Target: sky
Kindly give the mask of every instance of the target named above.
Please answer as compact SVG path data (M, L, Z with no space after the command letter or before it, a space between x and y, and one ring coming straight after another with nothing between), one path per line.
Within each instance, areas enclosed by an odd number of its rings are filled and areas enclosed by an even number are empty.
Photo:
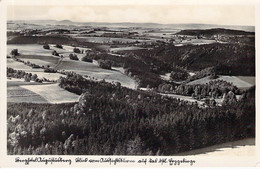
M176 24L191 23L209 24L230 25L244 25L251 26L255 25L255 13L254 6L246 5L113 5L106 6L96 5L72 6L59 6L55 5L51 6L39 6L9 5L7 9L7 20L47 20L51 19L56 20L69 20L77 22L133 22L140 23L144 22L148 23Z

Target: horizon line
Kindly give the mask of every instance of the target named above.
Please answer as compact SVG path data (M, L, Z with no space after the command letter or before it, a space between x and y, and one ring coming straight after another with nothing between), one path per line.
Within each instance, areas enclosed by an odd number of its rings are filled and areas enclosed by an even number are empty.
M228 26L240 26L251 27L255 27L255 25L233 25L219 24L203 23L166 23L150 22L123 22L125 21L119 22L108 22L102 21L104 22L96 21L98 22L90 21L73 21L69 19L56 20L54 19L7 19L7 21L46 21L50 20L58 22L65 21L69 21L75 23L103 23L120 24L120 23L125 24L129 23L136 24L151 24L168 25L184 25L188 24L193 25L211 25Z

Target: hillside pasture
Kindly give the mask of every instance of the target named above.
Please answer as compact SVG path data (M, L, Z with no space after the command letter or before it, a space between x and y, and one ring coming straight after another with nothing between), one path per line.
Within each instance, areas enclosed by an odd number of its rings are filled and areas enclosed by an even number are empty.
M73 93L66 91L66 90L59 87L58 84L55 83L55 84L34 85L30 85L24 86L22 87L24 88L38 94L39 95L45 99L49 103L56 104L60 103L64 103L77 102L79 96Z
M12 69L25 70L32 70L32 68L31 67L24 64L25 63L18 62L12 59L7 59L7 67L14 68Z
M18 53L20 53L22 55L38 55L47 56L51 56L51 54L53 50L49 49L44 49L42 45L36 44L8 44L7 47L7 54L11 54L9 53L14 49L18 49Z
M111 52L125 51L128 50L128 51L135 50L144 49L144 48L133 46L128 46L130 47L125 47L111 48L110 49Z
M36 55L21 55L17 57L18 58L25 61L29 61L31 63L37 64L41 66L45 66L49 65L50 67L54 67L59 70L72 71L81 75L93 77L98 80L102 80L104 79L108 82L120 82L122 86L123 86L131 88L136 88L136 81L119 71L114 69L115 70L109 70L100 68L96 62L92 63L70 60L66 54L58 66L57 64L60 58L52 56ZM43 69L34 69L29 66L28 66L23 63L15 61L12 59L8 59L7 66L13 68L17 70L23 70L28 73L37 74L38 78L43 78L43 77L50 80L55 80L59 79L60 76L64 76L64 75L57 73L45 73L44 74ZM77 54L78 58L81 59L84 55L85 54Z
M186 84L188 85L205 84L211 82L209 81L219 80L223 80L232 83L240 89L247 89L255 85L255 77L251 76L221 76L221 75L216 79L210 79L210 77L209 76L196 80L192 81Z
M51 80L58 80L60 76L62 76L64 77L65 75L58 73L45 73L42 68L33 68L24 64L24 63L19 62L12 59L7 59L7 67L13 68L13 69L17 70L21 70L27 72L25 73L29 73L36 74L37 75L39 79L45 78ZM23 59L20 59L25 61L29 61L32 63L37 64L41 66L43 65L41 64L46 64L43 66L51 65L49 66L54 67L56 64L48 62L44 60L47 57L43 56L35 56L35 58L42 58L40 59L28 59L30 58L34 56L21 56ZM25 59L23 58L27 58L27 59ZM54 59L53 61L55 61Z
M20 59L26 62L28 62L39 65L40 66L44 66L47 67L45 66L55 67L56 64L51 62L46 61L41 59L27 59L23 58L25 59Z
M93 77L99 81L104 79L105 81L110 82L120 82L122 86L128 87L131 88L135 88L136 86L136 81L124 74L119 70L116 70L114 67L112 70L104 69L100 68L97 64L96 62L92 63L78 61L68 60L63 60L60 65L57 66L57 69L69 71L72 71L76 73L84 76L88 76Z

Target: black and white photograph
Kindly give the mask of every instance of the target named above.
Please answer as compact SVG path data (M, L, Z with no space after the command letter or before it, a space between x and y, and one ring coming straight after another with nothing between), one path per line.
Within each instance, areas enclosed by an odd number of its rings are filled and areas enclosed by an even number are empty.
M13 4L7 6L6 15L6 55L1 57L6 63L6 113L6 139L6 156L42 155L88 156L134 156L165 157L184 156L191 157L240 156L256 156L256 82L255 9L254 5L190 5L177 4L173 5L76 5L48 5Z

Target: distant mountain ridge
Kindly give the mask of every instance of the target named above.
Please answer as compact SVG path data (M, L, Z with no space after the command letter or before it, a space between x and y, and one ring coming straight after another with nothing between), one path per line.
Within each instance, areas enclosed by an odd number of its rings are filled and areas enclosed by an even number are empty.
M106 27L134 27L153 28L158 28L183 29L209 29L218 28L229 29L247 31L252 32L256 31L254 26L245 26L227 25L207 24L198 24L194 23L188 24L170 24L150 23L143 23L123 22L114 23L104 22L74 22L70 20L59 20L61 21L53 20L9 20L8 23L26 23L44 25L50 24L57 25L78 25L87 26Z
M73 24L75 23L69 20L60 20L62 21L58 21L55 23L64 24Z
M192 35L190 36L205 35L210 36L219 34L226 35L224 34L229 35L252 35L256 34L254 32L250 32L239 30L235 30L219 28L216 28L212 29L208 29L202 30L196 29L192 29L180 30L182 31L175 33L178 35Z

